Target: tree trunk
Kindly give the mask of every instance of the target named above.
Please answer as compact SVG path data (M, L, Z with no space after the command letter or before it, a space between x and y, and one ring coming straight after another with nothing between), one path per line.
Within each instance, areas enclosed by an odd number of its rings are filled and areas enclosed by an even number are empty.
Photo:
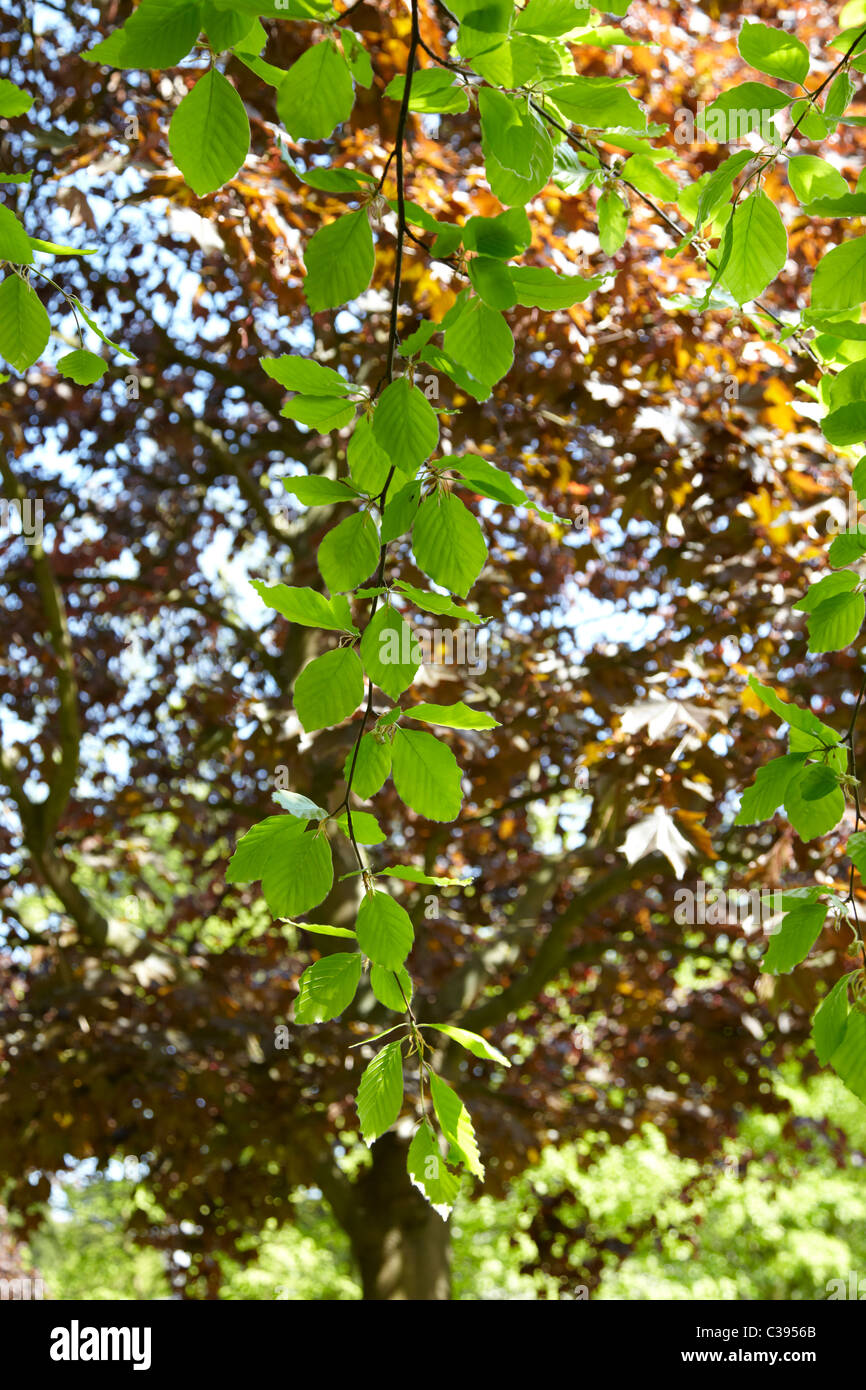
M372 1148L372 1165L354 1182L349 1237L361 1273L364 1300L413 1300L434 1301L450 1299L450 1228L411 1185L406 1170L408 1140L393 1131L381 1137Z

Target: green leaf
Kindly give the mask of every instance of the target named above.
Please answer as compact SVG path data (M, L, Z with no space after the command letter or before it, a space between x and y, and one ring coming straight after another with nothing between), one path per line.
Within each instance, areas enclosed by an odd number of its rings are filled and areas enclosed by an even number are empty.
M375 264L375 254L371 229L366 210L362 208L356 212L344 214L315 233L306 247L305 260L307 274L304 284L304 292L311 312L316 313L326 309L336 308L357 298L370 284Z
M300 977L298 997L295 1002L294 1021L300 1025L314 1024L337 1018L352 1003L360 981L362 962L361 954L356 951L348 953L335 953L325 956L307 968Z
M349 28L343 27L340 32L341 43L346 61L355 80L361 86L367 88L372 86L374 77L371 59L359 37Z
M418 353L419 360L431 366L434 372L448 376L459 388L478 401L486 401L492 393L492 384L482 383L443 349L431 343Z
M807 310L804 314L804 325L813 326L822 333L827 334L842 341L866 341L866 324L819 315Z
M555 146L553 180L555 184L570 196L576 196L584 192L594 181L600 166L595 156L584 152L579 152L564 142Z
M34 261L29 237L19 220L10 209L0 206L0 260L22 265L30 264Z
M809 71L810 63L809 52L805 45L796 37L762 23L751 23L745 21L738 40L739 51L745 62L758 71L785 81L802 84Z
M499 47L507 37L513 17L513 0L456 0L452 8L461 20L456 49L463 58L472 59Z
M679 189L677 182L660 170L655 160L644 154L635 154L628 159L621 172L621 178L634 186L641 192L665 202L675 201L678 197Z
M424 1024L423 1027L434 1029L450 1038L478 1058L496 1062L508 1068L512 1065L508 1058L479 1034L452 1025L430 1024Z
M493 257L477 256L468 261L467 269L471 283L482 301L494 310L506 310L516 305L516 297L509 270L501 261Z
M262 889L272 916L293 918L314 908L326 898L333 884L333 865L330 845L325 835L316 830L307 830L298 837L287 837L280 851L270 857L262 879Z
M312 819L319 821L328 818L328 811L310 799L298 793L287 790L278 790L274 795L274 799L281 807L292 815L306 822Z
M820 198L804 207L804 212L811 216L818 216L828 218L845 217L863 217L866 213L866 192L849 193L835 198Z
M321 140L330 138L337 126L350 118L354 101L354 88L351 74L343 55L333 39L326 39L307 49L288 71L277 95L277 114L293 139Z
M853 99L856 91L855 84L847 72L841 71L834 79L830 86L824 105L824 118L832 126L837 123Z
M866 615L866 600L862 594L850 592L835 595L817 606L809 615L807 622L809 635L808 650L814 654L841 650L851 645L859 633Z
M794 606L795 611L811 613L830 598L842 593L849 592L855 588L858 582L858 576L849 570L841 573L827 575L809 587L806 593Z
M375 181L372 176L363 171L345 167L327 168L311 167L304 171L300 170L284 150L285 161L299 180L320 191L333 192L354 192Z
M450 597L419 589L399 579L394 586L416 607L425 612L429 612L437 615L450 616L475 625L485 621L481 616L455 603Z
M386 837L375 817L370 813L354 810L352 814L352 833L358 844L369 846L385 843ZM350 839L349 831L348 814L344 812L336 821L338 828Z
M848 1015L844 1037L842 1042L832 1056L830 1064L842 1081L860 1100L866 1104L866 1015L858 1009L853 1009Z
M362 1136L368 1147L381 1135L387 1131L399 1116L403 1100L403 1079L402 1040L396 1040L383 1047L366 1068L362 1076L356 1102Z
M838 734L820 720L809 710L804 709L791 702L782 699L778 693L770 687L760 683L753 675L747 680L750 688L781 720L790 726L792 733L792 751L814 751L825 744L834 745L838 743ZM801 737L794 748L794 731L798 731Z
M278 612L289 621L308 627L319 627L327 630L356 632L344 600L330 600L313 588L293 587L282 584L267 586L261 581L252 581L252 586L268 607Z
M240 10L257 17L261 16L270 18L304 20L318 19L327 21L334 13L330 0L212 0L217 8Z
M834 1054L844 1041L849 1013L848 993L850 976L846 975L839 979L821 1003L813 1016L812 1034L815 1050L821 1065L827 1065Z
M78 349L62 356L57 363L57 368L61 375L69 378L78 384L88 386L93 384L101 378L108 370L108 365L99 355L83 349Z
M382 491L390 473L392 465L390 458L383 448L377 443L374 433L371 418L365 415L359 419L350 438L347 449L347 460L352 480L360 490L370 496L378 496Z
M558 519L554 514L539 507L507 473L479 456L470 454L449 462L449 468L463 479L472 491L507 505L520 506L535 510L545 520L553 522Z
M332 937L346 938L356 940L356 935L354 930L326 925L313 923L293 922L291 925L301 929L325 936Z
M360 741L352 783L352 790L362 799L368 799L376 794L384 784L390 774L391 768L391 744L380 743L372 733L364 733ZM344 767L344 777L347 783L355 749L351 749L347 755Z
M381 539L383 544L387 544L401 536L409 533L413 527L420 501L422 486L420 481L414 480L407 483L388 499L382 513L381 526ZM398 474L397 478L403 478L404 474Z
M283 479L283 485L287 493L294 496L305 506L331 505L357 500L357 494L340 480L315 476L304 476Z
M538 37L521 34L513 34L497 47L473 59L474 70L492 87L504 90L539 86L542 80L561 80L566 70L570 71L572 66L570 58L566 58L564 47L550 43Z
M266 84L278 90L286 75L285 70L267 62L255 54L238 46L235 51L235 57ZM290 159L286 161L290 166L297 173ZM303 174L298 173L299 178L305 178ZM278 146L282 147L278 137ZM312 186L318 186L314 182Z
M393 971L398 971L411 951L414 939L414 931L408 913L387 893L374 891L365 893L359 909L356 927L356 932L361 950L373 963Z
M530 108L527 99L485 87L477 93L481 121L482 141L485 159L490 152L504 168L525 178L530 176L538 136L539 124L538 118Z
M525 204L546 186L553 170L553 146L549 133L526 99L512 97L492 87L482 87L478 94L485 171L491 190L503 205Z
M76 309L93 333L104 343L123 356L132 360L137 360L135 354L115 342L105 334L96 321L88 312L79 299L73 295L69 295L70 302Z
M481 572L487 557L487 548L482 530L477 520L452 493L433 495L425 499L419 508L413 532L413 552L419 568L434 582L464 598Z
M271 816L253 826L239 841L227 867L226 878L227 883L256 881L261 878L272 855L279 852L288 840L303 835L305 826L297 818L283 816Z
M299 675L295 683L293 698L296 711L303 728L308 733L338 724L356 710L364 696L364 677L361 662L354 647L342 647L326 653L310 662Z
M698 182L700 189L694 221L694 232L698 233L706 222L713 220L723 206L726 206L730 198L736 178L755 157L751 149L736 153L720 163L718 167L710 174L702 177ZM680 194L679 205L686 211L683 205L686 201L689 187Z
M439 426L436 414L423 392L412 385L407 377L400 377L388 385L379 398L373 417L373 431L376 443L389 457L393 465L411 477L437 447L439 438Z
M417 884L426 884L443 887L457 887L471 885L472 879L459 879L425 874L414 866L401 864L388 867L380 871L381 876L393 877Z
M790 822L801 839L806 842L828 833L839 823L845 813L845 798L842 789L838 786L828 794L817 799L806 799L803 792L805 770L791 779L786 790L784 808Z
M242 42L257 25L257 21L250 15L218 7L206 0L202 7L201 23L212 49L216 52L225 51Z
M618 127L645 132L647 125L646 115L640 105L621 83L607 77L594 77L573 76L549 89L549 95L566 117L575 124L586 128L603 130L609 127Z
M866 237L859 237L843 243L826 254L818 264L812 281L811 302L813 309L829 313L846 310L860 306L866 298Z
M81 248L67 246L33 237L29 237L29 242L31 249L55 256L73 256L92 255L96 253L96 248Z
M788 161L788 179L799 203L814 203L821 197L843 197L848 191L848 184L837 169L814 154L797 154Z
M811 102L802 99L794 102L790 109L790 118L798 132L803 138L814 141L823 141L830 133L830 128L819 107Z
M754 782L744 791L739 812L735 820L734 825L750 825L759 823L771 818L779 807L783 805L788 785L797 772L802 769L807 755L803 753L789 753L772 761L758 770Z
M528 4L518 12L514 25L516 31L549 37L559 37L585 25L588 21L590 14L590 7L580 5L574 0L529 0Z
M630 210L629 206L615 189L611 188L603 192L598 203L598 227L600 244L606 255L613 255L618 251L626 239Z
M368 512L349 516L328 532L319 547L316 561L323 578L332 593L347 592L356 588L370 576L378 564L380 549L378 531Z
M722 245L721 260L724 267L721 279L741 305L760 296L784 266L787 256L787 235L778 208L763 191L757 191L737 205L725 229Z
M854 833L849 837L846 848L846 852L862 877L866 878L866 832L859 831Z
M334 397L347 394L353 387L338 372L307 358L291 354L285 354L279 357L262 357L259 364L268 375L286 389L308 396Z
M15 369L22 372L37 361L47 344L50 336L50 323L46 312L37 294L19 275L13 273L6 276L0 287L0 355Z
M233 85L214 67L195 84L179 104L170 122L168 139L171 153L186 182L199 197L212 193L233 178L245 162L250 146L250 128L244 104Z
M866 552L866 530L862 531L858 530L845 532L835 537L828 551L828 559L831 566L836 567L846 566L860 559Z
M821 429L826 439L836 447L843 448L866 440L866 400L847 404L827 414L821 422Z
M584 302L603 282L603 276L584 278L578 275L559 274L548 267L509 266L508 270L514 290L517 303L526 307L536 307L548 311L553 311L568 308L575 304Z
M765 84L756 82L744 82L724 92L706 109L702 126L707 138L722 143L732 143L751 133L759 133L762 137L771 141L773 137L772 115L792 103L790 96Z
M2 78L0 82L0 118L14 118L24 114L30 110L33 104L33 96L8 79Z
M141 0L140 4L121 27L96 46L81 55L86 60L117 68L143 68L155 70L174 67L186 56L198 38L201 23L199 3L180 3L176 0Z
M822 420L822 429L826 438L840 448L845 448L852 443L859 443L866 439L866 429L862 422L866 417L866 361L856 361L835 377L828 378L827 401L830 411Z
M273 916L293 918L310 910L324 900L332 887L333 869L330 846L325 835L316 830L305 830L303 822L291 816L273 816L253 827L240 841L226 871L226 881L246 883L261 879L264 896Z
M445 1221L452 1211L460 1186L459 1178L448 1166L441 1154L435 1133L428 1121L424 1120L412 1140L407 1159L407 1170L412 1183Z
M863 26L866 22L866 0L848 0L843 6L839 17L839 23L843 26L853 26L845 29L829 42L829 47L847 51L857 38L858 40L853 51L859 54L863 51L863 42L858 37Z
M490 715L471 708L460 700L450 705L443 705L426 702L411 706L404 711L404 716L423 722L455 729L482 730L499 727L500 723Z
M819 800L831 793L839 784L838 774L834 769L826 764L811 764L804 772L799 784L799 791L805 801L812 801Z
M474 250L480 255L507 260L519 254L530 245L532 238L531 225L523 207L514 207L493 218L477 216L471 217L462 230L463 245L468 250Z
M421 665L420 648L409 625L392 607L384 606L378 610L367 626L361 641L360 651L365 671L372 681L394 701L411 686Z
M245 32L243 36L235 41L233 48L235 55L243 61L244 57L256 57L262 53L268 41L268 35L259 19L255 17L250 28ZM225 7L221 0L211 0L212 8L221 9Z
M827 915L826 905L818 903L799 906L785 915L777 931L772 934L768 948L762 962L762 971L773 974L788 973L806 958L819 936Z
M467 112L469 103L466 86L456 86L453 73L434 68L414 71L410 95L409 110L420 114L453 114ZM399 73L386 87L385 96L396 101L402 101L405 84L405 76Z
M446 330L444 337L444 348L451 357L485 387L488 396L494 384L507 374L513 362L514 350L513 335L502 315L488 306L480 298L474 297L466 303L459 315Z
M413 993L412 980L403 966L396 972L390 971L378 965L373 965L370 974L370 985L376 999L386 1008L401 1013L406 1011L407 1003L411 1004Z
M453 752L430 733L405 730L397 727L392 748L392 774L396 790L401 800L414 811L431 820L445 822L456 820L462 803L461 773Z
M443 1134L453 1149L457 1151L469 1171L482 1180L484 1175L471 1118L467 1109L454 1090L434 1073L430 1073L431 1092L434 1108Z

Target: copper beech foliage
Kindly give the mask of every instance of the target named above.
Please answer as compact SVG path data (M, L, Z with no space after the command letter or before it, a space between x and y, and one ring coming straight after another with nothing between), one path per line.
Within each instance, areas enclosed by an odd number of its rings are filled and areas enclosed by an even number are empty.
M358 1085L365 1138L412 1116L427 1148L408 1152L411 1178L444 1213L464 1166L497 1192L544 1147L593 1130L620 1141L651 1119L678 1151L708 1157L749 1106L782 1107L771 1080L792 1051L813 1069L812 1015L820 1056L863 1096L858 843L860 545L845 495L862 438L859 243L860 48L866 16L803 3L782 28L774 4L585 7L535 0L527 6L354 5L342 15L311 4L142 4L64 9L50 23L1 5L5 70L33 107L3 88L3 173L33 179L5 186L0 347L14 371L2 391L4 497L45 499L44 539L4 534L3 783L4 949L2 1169L24 1224L38 1221L50 1174L83 1157L140 1156L164 1222L142 1203L139 1238L192 1253L186 1288L216 1290L220 1251L244 1255L265 1218L289 1219L292 1187L317 1183L351 1234L353 1189L333 1151L356 1142ZM704 878L727 887L794 891L779 931L766 938L726 911L683 925L674 895ZM379 640L383 614L399 614L427 644L424 664ZM801 707L782 768L771 687ZM398 748L393 780L360 802L354 778ZM444 636L468 633L485 660L448 663ZM388 714L419 702L435 707L429 724ZM48 312L54 340L43 341L30 295ZM794 609L814 572L808 622ZM431 581L451 602L418 605ZM433 791L408 765L423 752ZM314 936L301 917L345 934Z

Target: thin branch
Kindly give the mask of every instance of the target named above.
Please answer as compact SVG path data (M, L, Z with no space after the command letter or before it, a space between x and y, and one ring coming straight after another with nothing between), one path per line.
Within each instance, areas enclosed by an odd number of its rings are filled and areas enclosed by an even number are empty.
M77 778L82 731L79 712L79 696L73 647L68 625L63 594L41 540L36 538L29 546L35 583L44 614L57 667L57 676L60 760L49 782L49 795L37 812L40 828L40 839L44 843L50 839L64 811ZM0 474L9 497L23 503L26 499L26 489L14 473L5 450L0 449Z

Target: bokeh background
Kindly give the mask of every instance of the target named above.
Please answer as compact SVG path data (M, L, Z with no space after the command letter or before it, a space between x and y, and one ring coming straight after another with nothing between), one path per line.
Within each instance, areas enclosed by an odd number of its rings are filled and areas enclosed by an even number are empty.
M271 921L255 889L224 884L235 839L271 811L278 778L319 802L338 801L350 728L305 736L291 708L292 681L322 639L263 610L248 580L318 584L314 551L334 514L295 506L281 487L285 475L345 469L345 433L324 438L280 417L280 391L257 366L262 353L309 352L363 383L381 372L394 241L385 217L372 289L348 310L310 317L301 291L303 243L344 204L307 186L283 159L273 90L233 58L226 68L250 109L254 151L239 177L211 198L196 200L171 163L165 136L170 113L205 60L199 52L169 74L106 71L78 55L130 11L127 2L0 4L1 70L37 97L32 115L2 122L0 166L35 176L6 193L31 233L97 252L51 264L50 274L131 351L95 389L59 380L51 363L75 341L68 301L49 283L39 288L59 330L44 363L0 389L4 494L44 500L43 544L0 534L3 647L0 657L0 1161L4 1278L39 1273L51 1298L576 1298L826 1298L829 1281L865 1269L864 1108L817 1068L809 1041L810 1012L851 962L845 938L827 928L805 968L777 979L759 976L763 939L734 916L684 927L673 919L677 887L757 888L843 882L835 839L802 845L783 824L735 829L736 794L777 748L777 731L745 679L771 676L830 723L845 727L860 677L853 653L809 658L794 601L823 565L830 523L844 524L849 477L808 414L814 364L728 312L696 313L697 271L650 209L635 203L628 242L612 261L599 250L594 194L552 187L534 202L532 260L585 274L612 269L612 286L566 312L514 311L515 368L484 405L460 397L443 377L440 404L461 407L442 427L453 452L475 450L510 471L575 527L480 504L492 559L473 596L494 630L486 671L471 673L435 659L424 672L422 697L446 703L469 693L502 722L495 735L453 735L466 775L464 813L453 827L408 818L389 786L375 801L392 858L470 877L469 888L403 897L420 928L413 966L421 1014L484 1030L516 1063L508 1073L447 1052L440 1061L471 1109L489 1169L486 1187L465 1192L447 1229L405 1184L405 1131L366 1151L358 1144L353 1095L383 1013L368 990L341 1022L295 1030L291 1005L311 948L296 929ZM745 16L794 27L827 73L841 8L821 0L785 3L635 4L618 38L581 46L582 71L627 76L661 128L662 170L686 190L726 152L677 136L680 120L744 72L735 37ZM380 174L393 143L398 107L381 93L406 62L408 19L400 4L359 7L350 19L370 51L376 77L333 142L293 149L297 167L348 162ZM415 122L407 166L411 196L446 222L499 210L485 184L473 112ZM780 315L797 310L833 227L802 218L781 166L766 181L788 224L790 259L771 296ZM444 312L456 293L453 273L414 246L406 258L407 326ZM268 24L267 61L286 69L310 40L309 25ZM862 165L862 132L843 125L822 150L853 183ZM344 882L315 916L350 922L356 885ZM447 51L448 15L425 2L424 33L435 52ZM410 552L396 548L403 577L414 579Z

